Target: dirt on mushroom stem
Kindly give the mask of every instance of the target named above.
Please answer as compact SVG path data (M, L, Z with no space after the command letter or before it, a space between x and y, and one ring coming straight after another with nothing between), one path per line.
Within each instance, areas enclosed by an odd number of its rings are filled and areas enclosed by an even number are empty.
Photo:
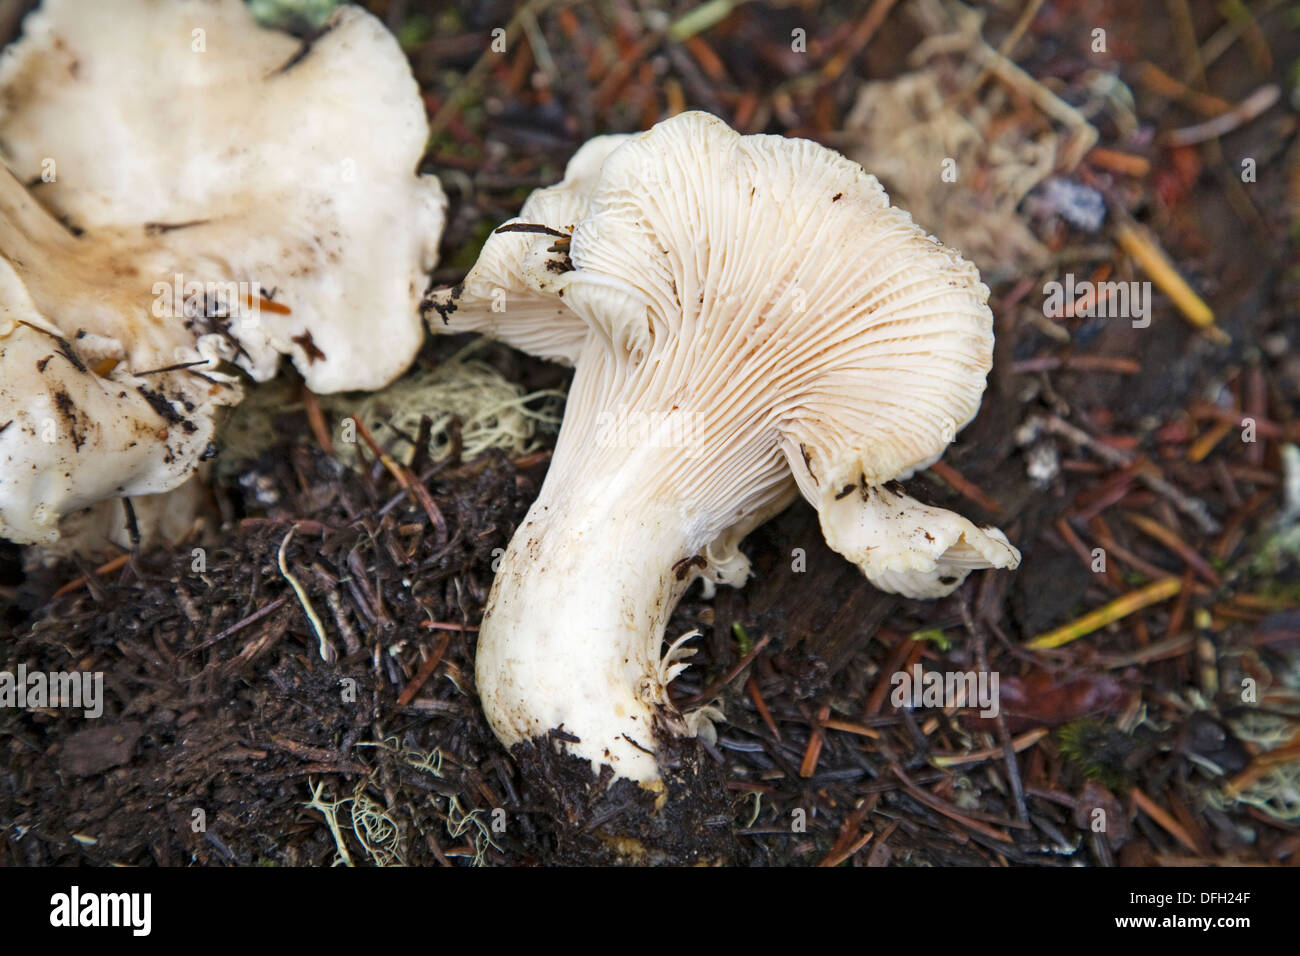
M557 826L554 862L588 865L744 865L753 853L736 835L743 810L727 794L724 769L694 738L682 737L662 724L655 724L654 744L664 789L656 795L627 778L615 779L608 765L594 778L589 761L564 752L565 734L554 732L510 748L524 781L525 793L546 809Z

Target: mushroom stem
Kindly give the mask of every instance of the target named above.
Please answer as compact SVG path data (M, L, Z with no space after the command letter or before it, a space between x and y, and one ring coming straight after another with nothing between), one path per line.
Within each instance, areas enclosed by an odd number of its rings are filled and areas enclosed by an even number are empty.
M756 440L721 450L709 437L669 418L636 411L656 393L652 380L633 388L614 374L621 360L603 342L587 344L570 393L569 406L543 488L510 543L500 563L479 635L475 678L486 715L496 734L509 747L561 731L569 753L590 760L595 774L607 763L616 774L650 786L661 777L656 759L656 732L690 737L690 724L671 706L665 689L674 672L661 650L668 618L693 580L741 585L750 569L727 532L739 525L746 531L788 503L793 484L779 454L756 456L766 464L754 468ZM659 406L685 408L685 397ZM701 447L715 448L708 457L699 454Z
M479 635L476 669L477 684L487 718L499 738L509 746L545 736L554 729L571 738L567 751L592 762L594 774L606 763L619 775L647 784L660 777L655 756L655 725L684 734L684 726L668 703L659 650L667 620L690 579L677 580L672 566L686 555L680 514L628 506L616 483L604 485L593 477L579 496L557 494L566 484L548 479L502 559Z

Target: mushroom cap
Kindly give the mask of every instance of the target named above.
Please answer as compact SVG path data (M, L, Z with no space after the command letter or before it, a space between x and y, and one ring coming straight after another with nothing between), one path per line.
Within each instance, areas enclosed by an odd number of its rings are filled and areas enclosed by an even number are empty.
M155 494L179 485L194 469L213 436L215 407L238 401L241 391L231 378L215 370L223 346L216 335L195 336L179 321L150 321L149 300L138 293L135 261L109 243L72 235L49 215L8 171L0 170L0 536L24 543L53 544L59 537L61 517L112 497ZM205 370L157 372L185 359L208 360Z
M952 591L972 569L1017 567L1020 555L998 528L980 528L956 513L914 501L898 488L867 486L838 501L831 495L820 508L820 521L826 541L835 550L859 565L870 582L879 589L919 599L940 597Z
M291 355L311 389L322 392L383 386L403 371L417 352L423 333L418 307L442 228L444 199L435 177L414 175L428 133L419 92L397 43L375 18L355 7L342 7L309 45L258 26L240 1L49 0L24 21L24 37L0 53L0 236L0 535L24 543L57 541L61 517L109 498L162 493L186 480L210 445L216 408L242 397L235 380L217 369L222 361L237 363L258 380L274 375L282 354ZM203 368L175 369L178 363L202 361Z
M1001 536L890 493L892 504L924 522L942 524L942 551L881 517L882 485L932 464L978 409L992 359L992 317L976 267L917 227L862 167L811 141L764 135L742 136L708 113L683 113L616 145L593 177L589 167L562 183L566 216L539 223L572 237L567 245L550 236L492 235L482 256L500 276L506 259L531 292L527 325L547 300L569 336L567 310L587 326L580 363L598 357L610 368L596 380L580 375L568 404L561 445L570 445L570 417L586 420L604 407L689 410L698 417L699 452L664 466L663 483L704 513L694 530L710 541L783 501L790 479L820 512L828 543L859 564L874 582L888 590L932 596L952 590L972 567L1013 567L1020 558ZM486 327L481 301L443 295L458 308L447 315L447 331ZM491 326L511 342L514 312L508 305ZM887 548L861 538L889 528Z
M379 20L355 6L340 7L319 36L305 45L285 33L259 27L241 0L47 0L24 21L24 36L0 55L0 152L11 169L57 217L91 234L121 233L124 241L152 234L158 239L144 265L145 295L156 278L257 283L291 309L289 315L262 309L255 326L233 329L240 346L228 356L260 381L273 376L281 354L291 355L310 388L318 392L381 388L405 370L423 339L417 306L436 258L446 202L435 176L414 176L429 133L422 100L401 48Z
M533 191L517 216L496 228L462 285L430 294L422 308L432 327L441 331L478 332L535 356L573 366L587 336L587 324L544 290L548 270L558 268L549 249L558 238L566 243L578 220L587 214L590 197L607 156L631 136L616 134L595 137L582 146L567 163L564 179L557 185Z

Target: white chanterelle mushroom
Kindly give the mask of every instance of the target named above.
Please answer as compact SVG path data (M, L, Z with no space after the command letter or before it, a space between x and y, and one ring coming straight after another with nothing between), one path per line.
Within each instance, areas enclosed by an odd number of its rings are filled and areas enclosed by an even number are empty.
M241 0L48 0L25 20L23 37L0 54L0 239L0 535L23 543L56 541L61 517L107 499L162 492L183 482L210 444L214 408L238 401L240 389L219 363L234 363L260 381L274 375L282 355L290 355L313 391L381 388L408 367L424 336L418 306L436 257L446 202L435 177L415 175L429 131L419 90L397 42L376 18L355 7L342 7L310 43L257 25Z
M946 595L975 568L1015 568L1020 556L1001 533L909 498L890 483L932 463L977 411L992 357L992 324L986 289L973 265L922 232L861 167L810 141L738 134L707 113L684 113L632 138L605 138L580 150L563 183L532 195L519 217L496 231L464 285L430 298L429 322L443 331L480 330L577 367L561 431L545 484L502 559L479 635L476 681L489 722L507 746L554 734L574 754L652 788L657 785L656 735L689 733L705 724L673 712L664 686L680 668L680 652L661 653L667 617L694 578L740 586L750 572L739 539L802 493L818 510L828 544L857 563L877 587L920 598Z

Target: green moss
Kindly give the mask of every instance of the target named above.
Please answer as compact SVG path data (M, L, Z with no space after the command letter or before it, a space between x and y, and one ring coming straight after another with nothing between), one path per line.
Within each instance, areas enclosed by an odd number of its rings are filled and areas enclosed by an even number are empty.
M940 628L931 629L916 631L911 636L911 641L922 641L934 644L940 651L945 652L951 649L952 644L951 640L947 638L945 632Z
M1066 725L1058 729L1056 736L1063 756L1088 779L1094 780L1117 792L1128 789L1133 784L1133 775L1125 765L1126 758L1132 753L1136 746L1131 737L1115 728L1090 719L1084 719Z
M396 33L399 44L404 51L410 51L420 46L435 34L433 20L428 15L416 13L410 16L401 24Z
M249 0L248 6L255 19L264 26L301 32L319 29L330 17L338 5L338 0Z
M752 638L748 634L745 628L738 621L732 624L732 632L738 643L740 652L742 657L748 654L752 648L754 643Z

